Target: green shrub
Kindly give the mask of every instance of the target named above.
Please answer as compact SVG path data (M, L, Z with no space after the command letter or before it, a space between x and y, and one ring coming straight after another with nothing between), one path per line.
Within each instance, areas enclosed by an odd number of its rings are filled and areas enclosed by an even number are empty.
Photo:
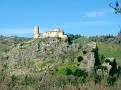
M105 63L110 63L110 61L111 60L107 59L106 58Z
M102 78L103 77L99 75L95 75L95 84L97 84L101 82Z
M86 78L88 75L88 73L83 70L79 69L76 69L74 73L74 76L81 77L82 77Z
M113 77L111 76L107 78L107 81L108 85L113 86L114 86L114 85L116 81L116 77Z
M80 62L84 59L82 58L84 57L80 56L77 58L78 62Z
M83 54L86 54L87 52L88 51L83 51Z
M72 75L73 73L71 69L67 68L66 72L67 70L66 75Z

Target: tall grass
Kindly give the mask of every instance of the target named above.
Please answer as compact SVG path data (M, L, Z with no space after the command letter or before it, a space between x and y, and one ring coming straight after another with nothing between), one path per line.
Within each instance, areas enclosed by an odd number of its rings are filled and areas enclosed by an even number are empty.
M61 75L50 75L46 74L48 75L33 75L21 76L17 77L19 76L15 76L9 77L11 76L4 77L4 79L0 84L0 90L120 90L121 86L121 77L117 79L117 81L113 84L115 85L110 85L107 83L107 79L106 77L102 79L102 80L97 83L95 83L95 78L90 76L86 78L86 82L81 82L82 78L81 77L77 77L70 75L71 76Z

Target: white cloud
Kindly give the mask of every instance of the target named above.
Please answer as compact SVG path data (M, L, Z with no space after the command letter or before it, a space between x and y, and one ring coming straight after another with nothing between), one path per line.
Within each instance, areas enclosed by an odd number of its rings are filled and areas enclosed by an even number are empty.
M92 26L96 26L99 25L97 26L106 25L113 25L117 22L111 21L107 21L103 20L105 21L101 20L103 21L90 21L76 22L71 22L65 23L65 26L69 28L72 27L85 27Z
M115 11L108 9L110 10L104 10L100 11L102 10L98 11L94 11L85 13L86 14L82 17L96 18L94 17L103 17L107 15L109 13L111 13Z
M100 17L105 16L105 13L103 12L88 12L90 13L86 13L83 17Z

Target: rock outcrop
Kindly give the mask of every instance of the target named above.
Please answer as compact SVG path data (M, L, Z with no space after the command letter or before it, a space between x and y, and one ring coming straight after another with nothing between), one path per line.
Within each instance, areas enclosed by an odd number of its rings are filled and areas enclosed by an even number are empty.
M89 43L86 45L85 45L82 47L83 53L82 55L83 59L79 64L79 66L80 68L85 70L89 72L93 72L95 64L96 59L95 58L95 51L97 50L97 46L95 42L91 42Z
M71 57L70 54L71 53L75 53L79 51L80 47L81 46L77 43L69 45L67 41L65 39L57 38L44 38L42 39L38 39L34 40L21 44L20 44L16 47L12 48L7 54L6 57L8 57L6 61L7 65L9 68L11 74L25 74L35 72L42 72L48 69L51 69L57 66L63 62L63 61L65 62L73 59L72 55Z
M94 70L96 68L94 67L99 65L99 61L98 50L97 44L95 42L91 42L82 46L80 44L76 43L69 44L67 40L59 38L45 38L41 39L38 39L32 40L28 42L20 44L18 44L18 46L11 48L11 50L4 54L3 59L4 57L4 63L6 63L6 68L8 68L7 70L11 75L15 74L16 75L37 73L41 73L46 71L51 70L53 71L58 69L67 67L69 66L67 64L64 65L67 65L67 66L61 66L63 67L59 66L62 65L65 63L72 61L77 64L76 68L80 68L87 71L87 72L92 73ZM106 62L101 66L108 68L107 69L109 74L112 75L113 70L117 70L117 65L115 59L113 58L107 58L106 60L108 59L108 63Z
M103 69L105 74L108 75L112 76L118 73L118 66L115 58L111 57L107 57L109 58L106 58L104 64L103 62L102 67L105 69Z

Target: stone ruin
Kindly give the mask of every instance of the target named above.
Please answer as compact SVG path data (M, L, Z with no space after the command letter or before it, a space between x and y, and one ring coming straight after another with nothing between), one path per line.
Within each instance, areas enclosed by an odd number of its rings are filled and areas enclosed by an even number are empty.
M44 32L41 36L39 32L39 27L37 26L35 27L34 28L34 38L40 38L53 37L64 38L64 39L68 37L68 36L64 34L64 30L60 30L59 28L55 28L54 31L48 31Z

